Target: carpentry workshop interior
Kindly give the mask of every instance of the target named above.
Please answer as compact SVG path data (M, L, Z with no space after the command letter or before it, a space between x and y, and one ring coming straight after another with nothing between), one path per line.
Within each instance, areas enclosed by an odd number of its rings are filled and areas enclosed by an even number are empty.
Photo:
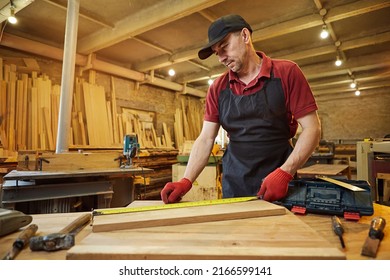
M0 255L2 259L31 260L131 260L259 259L270 260L390 260L390 233L386 223L390 216L390 0L190 0L0 0ZM164 203L161 193L167 183L180 181L184 176L195 141L202 130L208 87L228 69L218 59L218 54L201 60L197 53L209 42L208 28L216 19L229 14L239 14L250 26L254 48L271 58L291 60L299 66L308 82L317 105L321 131L319 143L291 180L285 197L270 202L257 196L224 197L222 179L227 167L223 164L231 136L221 126L205 167L178 203ZM298 143L303 129L300 124L291 142Z

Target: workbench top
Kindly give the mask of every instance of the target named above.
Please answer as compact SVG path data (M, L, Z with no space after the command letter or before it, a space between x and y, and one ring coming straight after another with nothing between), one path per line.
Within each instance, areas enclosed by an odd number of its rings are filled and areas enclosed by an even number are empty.
M293 218L300 220L335 247L345 253L346 259L350 260L363 259L372 259L361 255L360 254L363 244L367 236L370 223L373 217L381 216L390 222L390 208L384 205L374 204L374 216L363 216L358 222L341 219L345 230L344 237L346 248L342 249L338 238L334 233L331 226L331 216L314 214L298 215ZM45 214L33 215L33 223L38 224L38 230L37 234L42 235L57 232L66 226L82 214L80 213L63 213L59 214ZM33 252L26 248L15 259L22 260L46 259L49 260L65 260L67 257L67 251L45 252L46 251ZM390 247L389 230L387 226L385 229L385 236L380 245L376 259L390 260ZM20 233L16 232L0 238L0 256L6 254L11 247L13 242ZM91 225L86 225L76 236L76 246L92 236L93 234ZM172 231L178 229L179 237L186 228L187 231L189 225L177 225L172 227ZM142 240L147 231L142 230L136 238L142 245ZM225 221L223 226L227 226L234 227L234 221ZM286 215L296 216L287 210ZM213 222L209 222L207 227L212 228ZM213 234L214 230L204 234L210 235ZM148 201L141 201L142 204L148 204ZM220 235L215 237L215 240L219 240ZM241 226L245 219L240 220ZM274 237L276 242L278 242L277 237ZM290 230L295 231L292 227ZM131 233L135 236L136 233ZM217 233L216 226L215 233Z
M105 176L124 175L128 174L133 175L142 174L145 172L151 172L152 170L148 168L133 167L131 168L119 168L97 169L86 169L76 170L54 171L25 171L13 170L7 174L2 178L5 180L28 180L41 179L60 178L77 177L100 176Z

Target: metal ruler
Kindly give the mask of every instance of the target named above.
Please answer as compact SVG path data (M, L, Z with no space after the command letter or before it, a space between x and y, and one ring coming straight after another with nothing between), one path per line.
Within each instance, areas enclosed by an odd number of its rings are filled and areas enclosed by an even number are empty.
M325 181L327 181L348 189L352 191L366 191L365 189L355 186L351 184L347 183L331 178L325 176L321 176L317 175L316 178L321 179Z
M102 210L97 209L92 212L93 216L101 215L118 214L135 212L139 212L168 209L181 208L189 207L204 206L223 204L235 203L240 202L244 202L259 199L257 196L251 196L249 197L226 198L224 199L204 200L187 202L183 202L167 204L156 205L148 206L144 206L129 208L120 208L100 209Z

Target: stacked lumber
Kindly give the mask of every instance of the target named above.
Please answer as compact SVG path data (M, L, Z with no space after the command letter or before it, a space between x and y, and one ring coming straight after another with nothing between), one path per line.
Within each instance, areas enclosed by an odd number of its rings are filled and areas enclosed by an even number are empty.
M141 166L145 168L153 169L153 172L147 175L149 179L147 186L143 185L136 185L136 199L144 199L149 200L160 199L160 193L165 184L172 181L172 165L177 163L177 157L178 153L177 150L171 150L149 149L141 153L139 157L134 158L133 162L137 166Z
M189 99L182 99L181 108L177 108L174 117L175 121L174 123L176 147L177 149L182 150L183 146L186 141L191 141L195 140L200 133L202 128L203 118L203 107L198 103L191 102Z
M181 108L176 111L173 131L166 123L161 123L163 134L158 136L152 120L145 121L139 113L118 112L116 101L115 80L112 76L109 93L103 86L96 84L95 78L96 74L94 70L89 70L89 81L76 76L73 95L70 127L69 146L82 149L87 147L98 148L122 148L124 136L131 133L136 133L141 149L177 149L187 140L194 140L200 132L202 122L203 108L190 100L182 100ZM0 146L3 150L14 151L24 150L45 151L54 151L56 146L59 114L61 86L52 82L48 75L39 73L39 66L37 62L31 59L25 60L26 66L2 63L4 59L0 58Z
M4 150L15 151L22 149L49 150L53 150L55 146L57 127L58 112L59 98L59 85L53 85L50 79L45 74L38 76L37 72L32 72L30 76L25 73L18 73L16 65L3 65L3 61L1 58L0 63L1 73L0 102L0 138L2 146Z
M170 132L168 128L164 129L164 133L161 137L157 136L153 123L150 119L145 119L149 112L145 114L140 114L134 110L123 108L121 113L118 113L116 102L115 79L111 76L111 83L110 96L108 98L103 86L100 86L95 83L95 71L90 70L89 82L79 78L76 79L72 115L72 144L76 146L82 146L111 148L122 147L125 134L136 134L141 148L143 149L152 148L163 148L174 149L174 144L171 140Z
M140 147L145 148L166 148L173 149L175 144L171 141L170 131L164 122L162 123L163 129L163 133L161 137L157 136L156 131L154 127L154 114L150 112L142 112L138 110L124 109L120 115L122 119L123 131L122 137L126 134L137 134Z

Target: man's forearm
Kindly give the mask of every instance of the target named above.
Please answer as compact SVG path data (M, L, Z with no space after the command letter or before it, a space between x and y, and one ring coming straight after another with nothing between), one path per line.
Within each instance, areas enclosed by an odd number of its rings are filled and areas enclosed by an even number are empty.
M303 129L297 141L293 151L290 155L286 161L281 167L281 169L293 175L295 174L297 170L303 166L312 154L315 149L318 145L320 139L321 133L320 123L318 118L316 114L308 117L304 120L304 125L307 125Z
M197 178L204 168L208 162L211 151L214 144L214 140L205 140L198 138L195 142L192 148L188 163L184 175L184 177L188 179L192 182Z

